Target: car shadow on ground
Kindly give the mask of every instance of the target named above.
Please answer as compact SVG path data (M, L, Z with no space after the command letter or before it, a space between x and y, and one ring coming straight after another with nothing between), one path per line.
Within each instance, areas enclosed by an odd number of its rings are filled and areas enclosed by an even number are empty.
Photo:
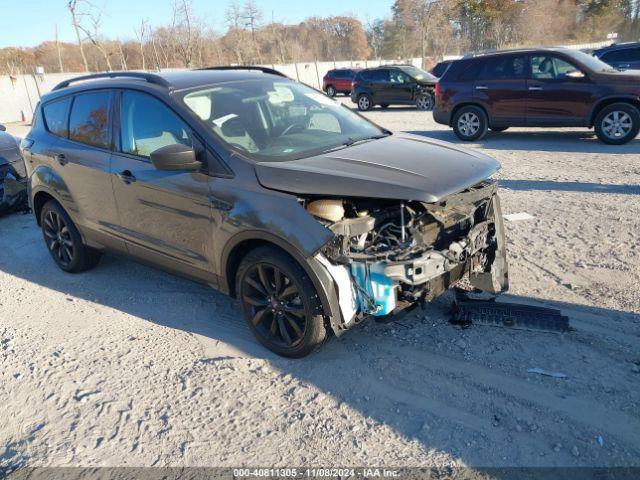
M613 194L640 195L640 185L605 184L586 182L547 181L539 180L522 180L500 179L499 183L502 188L520 191L557 191Z
M624 145L608 145L599 141L592 132L587 130L581 131L551 131L530 129L526 131L489 132L484 139L474 142L466 142L459 140L451 130L415 130L405 132L445 141L463 146L474 147L480 146L487 149L496 150L523 151L566 152L594 153L611 155L622 154L640 154L640 137Z
M627 351L637 349L640 339L640 315L601 308L591 308L556 302L543 302L571 316L576 332L564 335L477 326L464 330L448 323L450 298L443 297L427 308L390 324L366 322L339 338L328 342L321 351L301 360L284 359L269 353L252 338L233 300L206 287L129 261L106 255L96 269L79 275L66 274L57 268L43 245L40 233L31 217L14 215L0 220L0 232L16 229L15 235L0 235L0 270L64 295L107 306L159 325L192 333L205 342L205 362L250 357L267 359L284 374L290 374L305 383L314 385L337 401L336 414L348 414L339 408L344 405L377 424L384 424L426 450L434 449L471 465L509 465L512 454L526 465L581 464L568 450L554 453L547 432L538 427L551 412L579 430L583 422L606 437L621 438L628 444L640 439L640 421L617 408L605 408L595 399L572 397L560 381L529 377L527 367L562 368L576 377L589 344L604 335L613 336ZM625 372L607 371L608 380L622 386ZM623 352L608 352L606 362L619 362ZM510 445L509 451L494 452L494 444ZM539 304L539 300L512 296L513 300ZM604 379L594 372L591 382L598 386ZM532 402L537 404L537 409L523 408Z

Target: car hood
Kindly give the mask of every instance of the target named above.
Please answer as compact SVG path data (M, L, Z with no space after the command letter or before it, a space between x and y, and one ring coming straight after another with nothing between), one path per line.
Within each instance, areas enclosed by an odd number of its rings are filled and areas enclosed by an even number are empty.
M341 150L307 158L288 161L262 162L256 163L256 173L260 184L267 188L297 194L379 198L405 200L416 200L430 203L437 202L449 195L463 190L488 178L499 169L500 164L491 157L444 142L413 135L404 134L390 136L351 146Z
M600 81L612 84L625 84L632 85L638 87L640 84L640 70L624 70L626 71L610 72L599 72L597 75Z

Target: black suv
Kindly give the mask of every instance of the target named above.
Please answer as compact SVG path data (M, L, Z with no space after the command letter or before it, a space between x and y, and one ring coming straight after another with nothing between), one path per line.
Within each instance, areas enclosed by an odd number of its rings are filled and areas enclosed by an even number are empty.
M482 138L488 130L502 131L511 126L547 127L568 127L573 126L594 127L599 140L611 144L623 144L636 137L640 129L640 72L627 71L622 72L583 52L560 48L545 48L497 52L470 57L454 62L440 79L436 89L436 103L433 113L436 122L451 126L459 139L472 141Z
M633 69L640 70L640 42L630 42L628 43L614 44L610 46L599 49L593 51L593 55L608 64L614 67L622 70Z
M358 72L353 80L351 92L351 101L357 104L359 110L364 111L370 110L374 105L379 105L383 108L393 105L413 105L422 110L430 110L433 106L433 94L437 79L431 74L412 65L395 65L366 69Z
M390 134L323 94L267 68L220 68L156 74L126 72L90 75L64 82L42 98L36 109L33 127L21 144L29 180L30 201L51 257L63 271L75 273L95 267L103 251L115 252L210 285L238 298L249 327L261 343L281 356L303 356L319 346L330 332L339 335L366 317L392 314L434 298L467 274L473 286L493 293L506 289L507 281L503 226L495 183L489 179L499 167L492 158L417 136Z

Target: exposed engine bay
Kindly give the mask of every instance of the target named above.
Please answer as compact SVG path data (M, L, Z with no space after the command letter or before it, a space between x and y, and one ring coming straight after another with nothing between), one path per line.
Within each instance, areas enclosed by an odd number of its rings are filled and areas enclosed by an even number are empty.
M395 314L417 304L432 300L454 285L467 275L472 287L492 293L500 293L508 288L508 277L504 244L504 233L496 182L485 181L464 191L447 197L439 203L355 198L321 198L304 200L306 210L334 233L334 237L318 253L317 258L329 271L337 286L343 319L346 326L365 317Z

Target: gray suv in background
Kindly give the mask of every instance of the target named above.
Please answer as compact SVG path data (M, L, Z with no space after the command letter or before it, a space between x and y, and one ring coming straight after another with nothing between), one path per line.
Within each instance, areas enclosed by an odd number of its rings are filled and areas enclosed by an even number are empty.
M30 201L47 248L56 264L65 272L78 273L95 266L103 252L114 252L212 286L238 299L249 328L263 345L281 355L297 357L310 353L331 334L340 335L366 317L392 315L434 298L466 276L475 288L495 293L507 289L508 281L503 228L496 182L490 179L500 166L492 158L433 140L385 131L319 92L265 68L220 67L194 71L153 74L125 72L91 75L64 82L40 100L32 128L22 144L29 181Z

